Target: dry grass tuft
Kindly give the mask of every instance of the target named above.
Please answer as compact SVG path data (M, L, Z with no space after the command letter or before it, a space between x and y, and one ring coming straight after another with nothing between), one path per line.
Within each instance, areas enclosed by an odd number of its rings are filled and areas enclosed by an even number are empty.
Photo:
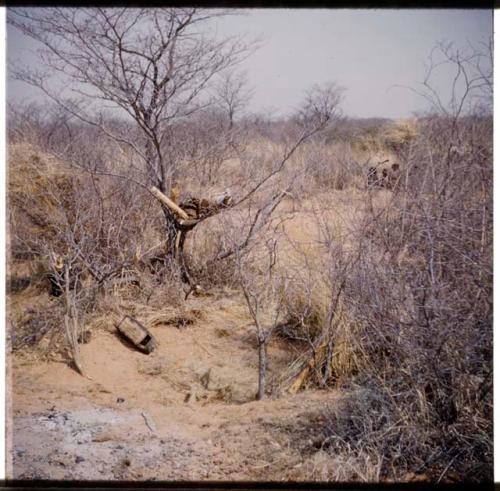
M198 309L189 309L183 308L179 309L171 308L166 308L161 310L151 312L148 314L144 315L144 321L147 327L156 327L160 325L172 325L178 328L180 328L195 324L196 322L205 319L205 314Z
M382 135L386 147L397 152L401 151L417 138L419 134L419 124L417 119L407 119L398 121L387 127L385 129Z
M73 192L73 187L78 181L78 175L75 170L59 162L52 157L31 146L24 144L18 144L9 146L8 202L10 216L16 225L15 229L20 235L27 236L32 240L40 239L50 240L54 233L54 229L60 225L64 218L60 211L62 205L70 211ZM54 189L58 189L58 195L54 194ZM11 248L16 251L18 247ZM24 231L19 229L25 227Z

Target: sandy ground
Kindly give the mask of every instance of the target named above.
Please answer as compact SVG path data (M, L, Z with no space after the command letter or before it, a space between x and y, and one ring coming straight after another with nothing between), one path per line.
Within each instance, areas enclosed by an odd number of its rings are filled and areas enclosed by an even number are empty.
M63 360L44 360L24 354L11 356L9 371L10 402L8 406L7 477L19 479L226 481L232 480L249 481L301 481L324 480L335 462L316 445L321 436L325 411L333 406L340 395L334 391L307 390L293 396L279 390L278 375L284 373L296 354L294 346L282 339L273 339L269 347L269 395L265 401L256 401L258 358L255 334L242 297L226 293L204 297L189 297L184 307L186 311L203 312L192 324L180 327L170 324L161 324L151 328L159 347L150 355L143 354L126 344L117 336L112 322L93 331L90 343L81 345L83 364L90 379L82 377ZM348 233L356 224L365 204L362 194L345 197L342 192L324 197L322 208L339 232ZM318 239L318 200L305 204L287 225L287 234L294 237L306 252ZM377 199L384 201L388 197L381 193ZM360 202L353 211L353 198ZM331 201L331 208L324 207L326 201ZM17 308L13 299L10 307Z
M9 408L7 477L17 479L140 480L222 481L235 480L313 480L318 472L318 465L329 465L314 446L313 439L294 430L318 418L320 424L322 411L335 402L337 395L334 391L308 391L293 395L269 395L267 400L256 402L257 382L257 353L251 324L240 299L218 299L208 298L190 300L198 308L210 304L207 316L186 327L163 325L150 329L160 345L151 355L142 354L122 342L111 329L95 330L90 343L81 345L83 361L90 380L81 376L62 361L47 361L14 355L11 360L10 373L12 388ZM271 388L273 375L288 364L292 356L281 340L275 340L269 349Z

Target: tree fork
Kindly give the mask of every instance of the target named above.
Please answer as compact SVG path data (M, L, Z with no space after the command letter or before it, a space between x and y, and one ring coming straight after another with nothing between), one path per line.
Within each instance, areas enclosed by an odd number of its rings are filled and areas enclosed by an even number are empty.
M180 268L182 281L188 284L192 290L197 289L198 285L193 283L185 260L184 251L184 246L187 233L197 225L198 220L191 220L186 212L157 188L153 186L150 189L151 193L164 205L164 211L168 228L170 253L178 264ZM180 220L175 217L178 216Z

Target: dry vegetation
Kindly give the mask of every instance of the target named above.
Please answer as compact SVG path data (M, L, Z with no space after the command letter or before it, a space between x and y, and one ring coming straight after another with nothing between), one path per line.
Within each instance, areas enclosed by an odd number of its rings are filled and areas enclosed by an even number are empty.
M422 120L419 135L408 144L403 185L396 192L359 185L369 155L350 154L348 158L363 170L346 172L342 188L314 181L310 172L279 206L245 253L217 261L217 257L247 232L253 209L230 209L200 225L187 246L189 267L206 293L242 286L259 324L260 345L273 335L286 339L298 354L292 364L271 382L273 394L302 390L312 386L341 388L346 396L328 412L325 426L310 429L322 438L321 448L341 464L344 457L353 471L323 477L341 480L403 479L418 472L437 480L444 474L479 481L490 476L492 456L491 413L491 229L491 124L487 118L463 120L464 130L475 134L475 147L466 155L425 152L438 125L447 125L441 117ZM64 320L67 310L63 297L51 297L49 275L56 273L53 258L74 254L74 294L80 331L109 327L111 313L116 323L123 314L137 315L147 327L161 324L186 325L193 314L183 312L184 292L178 268L161 254L160 210L153 198L135 191L129 194L119 179L93 180L93 176L76 172L30 143L12 141L9 148L10 288L9 298L12 346L15 351L34 344L47 353L59 349L71 356L76 344L65 336ZM341 144L314 142L297 155L297 167L307 166L301 155L332 154ZM330 160L328 166L342 166L341 162ZM430 155L429 161L415 156Z
M322 473L307 472L300 479L350 481L452 480L492 480L492 116L485 110L437 112L407 121L316 120L306 111L315 106L308 99L304 112L295 119L266 123L218 111L201 111L168 129L172 133L163 154L176 159L170 196L180 205L189 196L211 200L229 190L232 204L200 219L188 234L180 256L172 251L171 214L142 186L134 152L125 144L56 110L40 107L12 108L9 115L8 184L9 256L8 278L9 340L14 353L30 350L48 357L60 356L86 375L79 353L82 333L109 328L126 314L140 318L146 327L162 325L185 326L205 317L204 311L185 308L188 296L220 298L236 292L239 303L247 307L252 321L249 332L259 353L259 399L277 398L314 388L340 391L340 398L320 415L304 413L310 424L290 428L302 453L321 452L334 464ZM266 380L269 341L279 339L293 355L293 360ZM153 363L142 370L153 377L163 369ZM369 182L370 167L385 178ZM127 123L109 120L107 128ZM331 116L340 98L329 109Z

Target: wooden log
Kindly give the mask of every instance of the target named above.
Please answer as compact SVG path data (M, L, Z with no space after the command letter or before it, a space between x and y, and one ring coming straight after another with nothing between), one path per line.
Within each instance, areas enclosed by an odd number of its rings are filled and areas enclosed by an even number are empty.
M156 340L146 328L142 324L132 317L128 316L125 316L120 323L116 326L121 335L123 336L137 347L141 351L148 354L152 352L156 347Z
M174 213L181 218L185 220L189 220L188 214L181 208L160 191L159 189L154 186L150 188L151 193L162 203L166 206Z

